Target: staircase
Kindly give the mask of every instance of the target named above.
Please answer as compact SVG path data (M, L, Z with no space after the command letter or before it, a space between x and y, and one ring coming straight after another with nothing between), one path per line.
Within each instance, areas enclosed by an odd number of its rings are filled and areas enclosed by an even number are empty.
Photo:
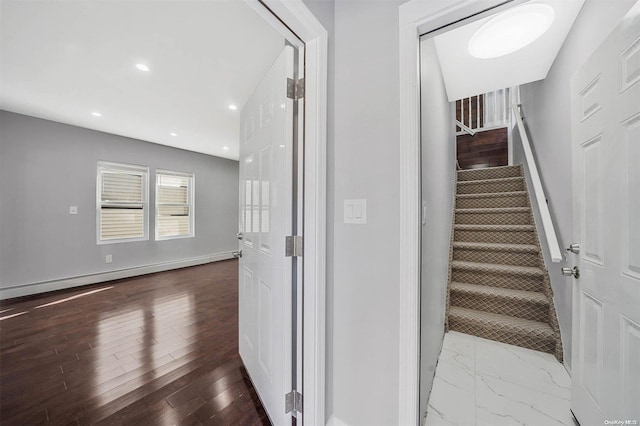
M562 363L562 346L553 301L553 296L539 243L523 173L522 165L458 171L447 298L447 329L553 354Z

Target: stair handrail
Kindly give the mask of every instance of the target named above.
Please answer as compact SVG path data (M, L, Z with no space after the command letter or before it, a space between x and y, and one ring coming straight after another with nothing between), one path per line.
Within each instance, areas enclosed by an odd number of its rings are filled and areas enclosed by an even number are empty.
M456 120L456 125L462 129L464 131L472 136L475 135L476 131L475 131L458 120Z
M542 184L533 152L531 148L530 141L521 116L519 104L513 104L512 109L521 138L525 158L531 179L534 192L544 231L552 262L557 263L564 261L547 203L547 199Z

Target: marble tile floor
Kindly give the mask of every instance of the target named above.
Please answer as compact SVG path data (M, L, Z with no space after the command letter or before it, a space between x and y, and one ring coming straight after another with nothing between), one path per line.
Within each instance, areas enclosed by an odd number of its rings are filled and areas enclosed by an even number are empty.
M424 426L507 426L517 425L540 426L575 425L570 409L570 378L563 365L558 362L553 355L451 331L445 334L442 351L438 361Z

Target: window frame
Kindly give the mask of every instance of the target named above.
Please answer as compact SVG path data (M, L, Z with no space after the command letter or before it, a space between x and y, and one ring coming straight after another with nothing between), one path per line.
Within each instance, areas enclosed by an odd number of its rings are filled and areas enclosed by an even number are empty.
M190 238L195 238L195 173L191 172L183 172L165 169L156 169L155 174L155 240L159 241L179 239ZM188 203L178 205L188 207L189 215L189 226L190 234L185 235L159 236L159 207L163 205L172 205L177 206L178 204L158 203L159 175L163 175L183 177L188 178L187 199Z
M98 245L143 241L149 240L149 204L148 200L149 194L149 167L140 165L121 163L106 161L97 161L97 167L96 190L96 240ZM130 203L133 204L142 204L143 215L143 237L135 237L111 239L102 239L101 230L101 210L104 205L117 205L128 204L125 202L108 202L102 201L102 191L103 173L110 170L119 173L128 173L139 174L142 178L141 186L142 186L142 203Z

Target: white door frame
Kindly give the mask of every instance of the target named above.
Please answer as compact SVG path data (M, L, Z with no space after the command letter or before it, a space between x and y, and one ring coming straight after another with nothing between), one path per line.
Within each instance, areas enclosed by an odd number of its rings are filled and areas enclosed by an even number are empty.
M244 0L269 22L273 17L267 8L305 43L304 141L305 145L304 162L304 255L303 343L304 347L303 362L303 398L304 422L308 425L325 425L325 319L326 223L326 133L327 99L327 32L301 0Z
M500 4L502 0L411 0L399 6L399 41L400 135L400 248L400 267L399 286L400 292L399 359L398 426L419 426L419 379L420 319L420 147L420 98L419 39L420 35L460 20Z

